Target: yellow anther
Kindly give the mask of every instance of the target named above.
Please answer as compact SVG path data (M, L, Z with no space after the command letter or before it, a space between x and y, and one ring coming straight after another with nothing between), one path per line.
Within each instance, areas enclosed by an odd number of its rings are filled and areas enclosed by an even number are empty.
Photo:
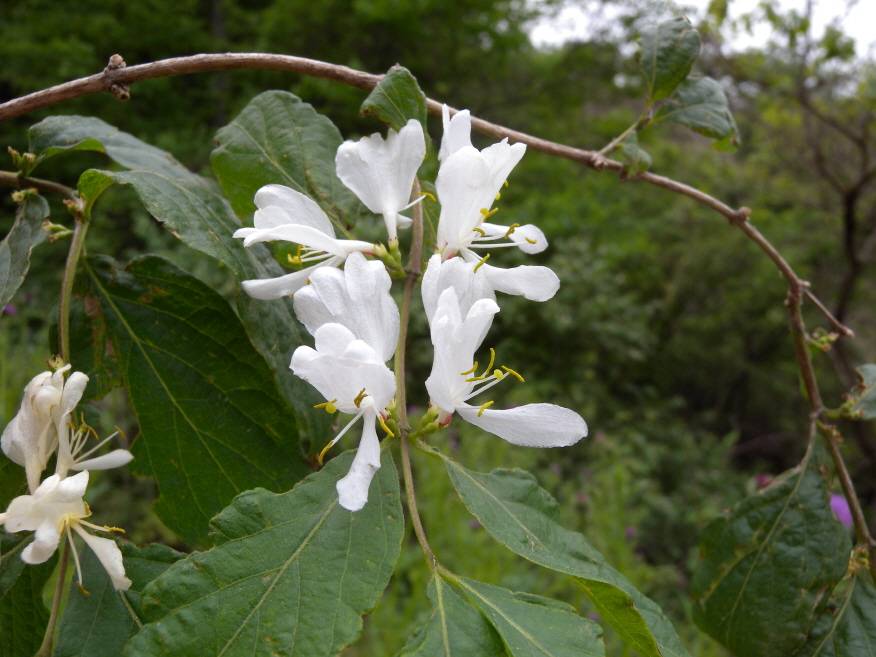
M499 192L498 191L495 197L495 201L499 201L501 198L501 193Z
M290 255L292 254L287 254L287 260L291 266L292 265L299 266L303 264L302 261L302 253L303 247L302 245L298 245L295 256Z
M367 394L366 389L364 388L359 391L359 392L353 401L355 406L359 408L362 401Z
M394 437L394 433L391 430L387 425L382 415L378 413L378 421L381 427L387 435L390 438Z
M480 405L478 411L477 416L480 417L484 414L484 412L494 404L494 400L490 400Z
M479 365L477 360L475 360L473 366L468 370L459 373L463 376L469 376L467 375L473 374L479 369Z
M519 223L512 223L509 227L504 236L506 238L511 236L520 225Z
M486 380L488 378L486 374L482 374L484 375L478 375L471 377L465 379L465 382L477 382Z
M337 412L337 408L336 405L337 399L331 400L316 404L313 405L313 408L318 409L322 409L329 414L333 414Z
M486 237L486 233L483 229L479 227L476 227L472 229L472 231L477 233L482 237Z
M435 196L429 192L422 189L421 194L424 196L434 202L438 202Z
M534 245L538 242L536 240L529 238L525 238L526 239L524 240L530 244Z
M495 379L500 380L502 379L507 375L500 370L500 369L494 369L492 375Z
M489 259L491 254L488 253L487 255L483 257L473 269L473 273L476 273L480 267L484 265Z
M503 187L506 188L508 188L509 187L509 183L507 179L503 182Z
M499 210L499 208L493 208L491 211L486 208L481 208L480 213L485 220L495 215Z
M324 458L335 442L331 439L324 447L318 455L317 457L317 461L320 466L324 465L323 464Z
M77 587L80 593L85 597L90 597L91 593L83 586L81 582L77 582Z
M522 383L525 383L525 379L521 374L514 370L502 364L502 369L508 374L512 375Z
M126 531L122 528L117 527L113 526L104 526L102 530L112 533L126 534Z

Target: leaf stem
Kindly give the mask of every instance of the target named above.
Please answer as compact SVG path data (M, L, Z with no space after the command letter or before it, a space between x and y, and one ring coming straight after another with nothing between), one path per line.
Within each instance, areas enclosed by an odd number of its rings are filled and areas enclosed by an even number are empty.
M411 248L410 248L404 289L400 313L399 339L394 361L397 390L396 394L402 469L408 507L414 532L430 568L434 570L437 564L437 560L428 542L418 510L410 456L409 441L411 429L407 414L406 397L406 373L405 362L407 337L413 291L421 272L423 238L422 206L418 204L413 207ZM415 179L412 191L412 199L420 196L420 182Z
M598 155L606 156L609 154L619 145L632 133L637 131L649 122L649 112L647 109L637 118L635 122L614 138L604 147L598 151Z
M61 602L66 586L66 574L69 557L70 546L66 539L62 538L64 542L61 554L57 579L53 595L52 603L48 622L42 642L34 657L51 657L53 650L55 628L57 624Z
M72 201L70 205L73 211L75 219L75 226L66 261L62 282L59 305L58 334L60 355L66 363L70 361L70 337L69 333L70 317L70 306L74 281L79 260L84 250L85 239L88 228L88 220L82 211L80 201Z

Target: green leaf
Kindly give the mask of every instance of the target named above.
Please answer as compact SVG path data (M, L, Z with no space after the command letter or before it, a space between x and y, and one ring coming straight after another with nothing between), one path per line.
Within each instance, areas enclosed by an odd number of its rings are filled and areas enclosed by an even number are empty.
M677 17L672 19L647 25L642 31L640 38L639 62L645 81L650 104L668 97L688 75L700 52L700 37L687 18Z
M378 84L371 92L362 104L360 111L363 116L372 116L385 123L398 132L410 119L417 119L422 125L425 133L427 126L427 114L426 99L415 78L405 67L396 64L386 73Z
M218 546L177 562L145 589L143 609L149 624L128 643L125 653L128 657L190 657L273 655L317 657L333 656L357 637L362 627L361 615L373 607L387 584L399 554L404 527L397 475L390 453L383 452L382 465L371 485L368 503L361 512L352 513L338 506L335 484L349 468L354 453L348 452L330 461L324 469L308 477L287 493L275 494L259 488L242 494L213 521Z
M847 577L837 586L828 603L816 622L805 646L794 657L876 657L876 589L869 575L863 569Z
M27 492L26 478L24 468L13 462L4 456L0 460L0 509L5 510L12 499L17 496Z
M636 133L632 132L616 147L616 151L621 161L627 165L628 174L634 175L643 171L647 171L652 165L652 158L646 151L639 146L638 139Z
M309 196L320 205L338 229L345 230L351 227L366 211L352 192L343 185L335 173L335 154L342 141L340 133L331 121L293 94L282 91L267 91L255 97L232 122L218 131L215 138L217 145L211 156L212 168L233 208L241 216L251 214L255 208L253 199L257 189L268 184L283 184Z
M860 381L851 394L852 404L852 412L855 417L866 420L870 420L876 418L876 364L865 364L856 369L860 377Z
M10 301L26 277L30 262L30 255L33 249L44 240L46 235L41 226L50 213L48 203L41 196L27 192L16 210L15 221L5 238L0 243L0 309Z
M810 448L800 465L784 474L767 488L741 502L728 516L714 521L704 532L700 547L702 560L694 576L691 592L695 601L694 618L700 626L739 657L768 657L791 654L803 644L815 618L819 601L846 573L851 545L848 534L834 517L830 508L828 482L820 467L814 447Z
M48 611L43 602L42 590L53 571L56 561L54 557L47 562L37 566L25 564L20 558L21 552L32 539L32 535L27 533L12 535L0 534L0 657L32 657L40 646L48 619Z
M706 77L686 80L677 91L656 113L654 122L667 121L677 123L705 136L722 141L722 147L738 144L738 130L725 94L720 84L711 78Z
M29 129L30 150L38 154L41 161L64 152L87 150L105 153L128 171L86 171L80 178L79 187L89 209L110 183L132 186L148 211L176 237L192 248L210 256L229 269L230 273L239 280L277 276L286 272L273 260L269 250L261 245L245 248L231 235L241 224L214 183L189 171L169 154L129 135L98 119L78 116L58 116L45 119ZM291 301L284 299L268 303L252 299L238 289L235 307L256 348L270 365L276 385L298 413L299 427L312 440L322 436L324 423L310 408L316 397L310 386L287 374L293 348L301 344L304 334L294 317Z
M476 656L491 657L505 654L501 639L480 611L466 602L447 583L442 577L436 575L430 582L428 596L432 603L432 613L425 626L411 638L398 657L465 657Z
M575 577L606 623L612 626L622 639L645 657L684 657L688 655L670 622L655 603L635 589L627 579L607 563L604 557L587 542L583 535L563 528L557 521L558 505L548 492L539 487L533 476L526 471L498 469L488 474L471 471L442 455L453 484L466 506L491 536L519 555L537 564Z
M155 477L161 494L155 511L170 528L191 542L204 542L210 518L241 492L260 485L284 491L302 476L306 469L297 451L295 420L272 387L270 371L253 347L229 305L212 289L159 257L147 256L134 261L121 271L106 257L86 261L92 293L99 304L142 434L135 443L133 468Z
M141 549L126 543L123 549L126 574L132 581L132 588L126 592L119 592L115 590L109 577L92 551L86 548L79 551L84 580L83 584L88 594L82 594L75 579L68 596L53 657L117 657L127 641L137 630L139 621L135 619L133 606L122 599L138 596L136 592L184 555L165 546L157 545Z
M601 657L605 654L602 639L602 630L597 624L578 615L572 607L563 603L538 596L513 592L503 588L463 578L453 578L453 582L489 620L504 642L510 657Z

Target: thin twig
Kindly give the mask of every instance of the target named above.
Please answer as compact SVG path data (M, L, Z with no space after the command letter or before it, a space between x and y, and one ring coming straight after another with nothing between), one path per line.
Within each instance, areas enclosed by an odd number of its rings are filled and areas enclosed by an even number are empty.
M70 307L74 282L79 260L83 251L89 222L79 209L74 210L75 226L65 265L59 301L58 339L60 355L65 362L69 363L71 358L70 349ZM79 208L80 204L76 201L71 201L71 206Z
M0 171L0 186L21 189L34 188L41 192L56 194L69 198L75 198L77 194L75 190L64 185L53 181L38 178L34 178L22 176L15 172L7 171Z
M70 546L68 540L62 539L64 541L61 553L56 583L54 590L49 619L46 628L42 642L34 657L49 657L52 655L55 629L58 620L61 603L66 586L66 574L69 558L69 554Z

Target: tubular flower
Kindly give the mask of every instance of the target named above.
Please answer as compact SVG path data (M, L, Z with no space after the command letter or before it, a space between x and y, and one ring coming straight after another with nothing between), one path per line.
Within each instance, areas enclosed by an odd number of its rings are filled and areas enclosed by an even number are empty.
M549 267L524 265L506 269L491 266L482 262L471 262L459 257L454 257L443 261L438 253L430 258L423 278L421 292L427 319L431 322L437 308L439 298L445 289L454 288L461 312L464 316L478 299L495 299L495 291L521 296L533 301L545 301L553 297L559 286L559 279Z
M293 297L295 314L311 334L315 334L319 327L328 323L341 324L351 331L354 336L371 346L380 356L383 362L387 361L393 354L397 345L399 330L399 311L390 294L391 280L383 264L378 261L367 261L361 253L354 253L347 258L343 271L335 268L322 268L310 275L310 283L297 291Z
M432 402L440 410L439 421L448 424L454 411L467 421L516 445L536 447L555 447L572 445L587 435L588 429L585 421L574 411L552 404L541 403L529 404L506 410L492 410L492 400L475 406L467 402L489 389L510 378L523 382L523 377L513 369L503 366L495 367L495 352L491 349L489 362L479 375L479 363L474 360L474 355L484 338L499 308L493 299L478 299L462 314L456 289L449 287L440 294L431 323L431 336L434 348L433 368L425 384Z
M319 459L359 420L363 419L363 430L358 449L348 474L336 483L340 505L351 511L358 511L366 504L371 480L380 466L380 449L376 429L377 422L383 423L385 410L395 395L395 377L385 364L381 354L363 340L359 339L344 325L337 323L326 323L315 331L315 349L308 346L300 346L293 352L291 367L294 374L307 381L321 393L326 401L316 406L330 413L340 412L354 416L323 449Z
M71 532L77 533L95 554L111 579L115 590L127 590L132 582L126 577L121 552L114 541L91 534L88 530L106 532L119 531L114 528L98 526L85 520L92 514L83 498L89 479L89 471L83 471L69 478L63 478L57 474L48 477L29 495L22 495L12 500L6 512L0 515L0 521L8 532L34 531L34 540L23 549L21 559L29 564L40 564L48 560L58 547L62 534L66 534L73 554L80 586L82 582L82 571Z
M300 245L297 255L290 259L291 264L308 266L297 271L274 278L242 281L243 289L253 298L268 300L290 295L303 286L310 275L319 267L340 265L353 252L371 252L373 245L365 241L337 239L330 221L324 212L312 199L290 188L280 185L268 185L259 189L254 198L257 209L254 215L254 227L241 228L235 231L234 237L243 239L245 248L255 243L278 240L291 242Z
M397 240L397 227L410 225L411 220L400 213L420 201L422 197L409 203L412 186L418 170L425 156L426 146L422 125L415 119L411 119L398 132L390 129L385 140L378 132L357 141L346 141L338 148L336 156L336 172L343 184L354 192L368 209L383 216L390 241Z

